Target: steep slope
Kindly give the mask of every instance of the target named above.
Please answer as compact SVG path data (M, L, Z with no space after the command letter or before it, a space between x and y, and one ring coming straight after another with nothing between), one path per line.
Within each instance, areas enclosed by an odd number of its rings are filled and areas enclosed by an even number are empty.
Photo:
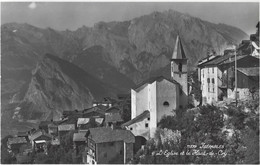
M36 67L33 71L32 79L29 85L28 91L26 93L23 102L20 106L22 108L20 112L22 118L27 119L45 119L53 116L57 119L61 114L62 110L69 110L80 109L88 108L92 106L92 101L101 99L106 96L113 96L116 90L101 82L78 67L71 63L49 54L48 53ZM22 107L27 104L30 104L29 108L24 108Z
M94 46L85 50L73 60L73 64L74 63L78 66L83 69L90 74L97 78L101 81L107 84L111 84L114 88L116 88L123 93L128 91L131 87L135 86L135 85L132 80L123 74L119 72L116 68L107 63L106 59L107 55L107 54L103 47L99 46Z
M238 43L243 39L248 37L244 32L237 28L222 24L215 24L175 11L170 10L163 12L155 12L151 14L139 17L129 21L117 22L100 22L91 27L82 27L75 31L58 31L50 28L44 29L35 27L28 24L7 23L1 26L2 63L1 68L2 73L1 90L2 108L11 103L15 103L19 104L24 98L26 93L26 98L30 97L26 92L28 88L32 88L31 71L35 68L38 61L47 53L53 54L62 59L75 64L85 70L88 74L112 87L118 88L117 92L121 92L129 89L134 83L138 83L155 73L158 74L162 71L167 71L177 34L180 35L187 56L189 60L191 70L200 58L205 57L208 49L214 49L218 54L222 54L223 50L232 43ZM49 100L48 104L55 104L56 100ZM56 83L49 79L49 84L54 84ZM32 80L36 80L35 74ZM46 89L42 88L42 93ZM75 83L80 80L76 79ZM87 89L91 90L91 86ZM48 84L43 84L47 87Z

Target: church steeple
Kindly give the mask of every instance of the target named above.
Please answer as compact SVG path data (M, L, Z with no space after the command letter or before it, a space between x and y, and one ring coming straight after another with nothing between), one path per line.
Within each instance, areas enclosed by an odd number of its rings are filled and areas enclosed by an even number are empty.
M180 38L179 35L178 35L176 39L175 45L172 56L171 61L171 78L179 83L181 87L181 95L180 93L181 99L181 103L180 105L184 108L187 104L188 89L187 78L187 60L183 46Z
M172 56L172 60L177 59L187 59L185 54L181 40L178 34L176 40L176 41L174 49Z

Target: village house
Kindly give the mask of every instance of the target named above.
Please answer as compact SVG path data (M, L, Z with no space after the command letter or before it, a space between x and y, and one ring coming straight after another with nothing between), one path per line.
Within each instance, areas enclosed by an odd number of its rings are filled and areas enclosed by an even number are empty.
M18 137L25 137L28 142L29 140L28 135L28 131L22 131L24 132L18 131L17 136Z
M21 146L28 143L28 142L25 137L11 137L13 138L8 138L7 145L9 153L10 152L14 154L15 154L19 153L20 149Z
M98 117L92 117L88 118L78 118L77 125L78 130L81 131L88 130L89 128L98 127L102 126L103 124L104 118Z
M116 107L111 107L107 109L105 113L105 126L107 127L116 128L118 127L118 129L123 122L123 119L121 118L120 109Z
M198 66L199 68L199 76L200 76L199 80L201 84L202 98L202 104L211 104L220 100L220 98L219 98L222 94L222 90L219 89L219 86L222 86L222 80L221 82L222 76L222 72L219 67L219 66L223 61L227 60L232 57L232 54L224 54L223 56L219 55L214 57L209 60L199 64Z
M87 140L86 135L85 137L86 133L87 132L77 132L79 133L74 133L73 136L73 144L74 148L76 151L77 154L79 151L79 146L83 146L85 147Z
M175 115L178 110L182 110L187 107L188 101L187 65L187 60L182 43L178 35L177 37L171 61L171 78L169 79L161 76L150 78L131 90L131 120L122 126L129 130L133 132L135 136L142 136L146 139L153 137L158 123L164 115Z
M243 40L240 44L238 48L233 50L226 53L222 56L215 56L210 59L199 62L198 66L199 76L199 81L201 82L202 98L203 104L210 104L215 102L220 101L226 98L235 99L246 99L252 97L254 97L254 93L258 93L259 87L259 36L255 35L250 35L250 40ZM256 34L259 34L259 22L257 25L257 30ZM236 60L236 66L234 65ZM235 77L235 72L237 74Z
M60 124L62 125L58 125L58 128L59 138L63 136L71 131L73 131L77 128L75 128L75 124Z
M38 152L42 152L47 153L47 144L50 143L51 143L52 137L49 133L48 135L44 130L38 130L29 135L29 138L31 142L32 147L34 150L34 151Z
M258 91L259 87L259 60L256 56L248 55L242 55L238 56L237 57L237 89L236 91L235 88L236 84L235 79L235 57L233 56L228 60L224 61L219 67L222 71L223 72L222 81L222 86L218 87L226 94L224 96L228 98L235 99L236 97L235 92L237 91L237 99L246 99L252 97L252 93Z
M133 145L135 142L135 138L133 134L129 131L127 130L113 129L104 127L100 127L96 128L90 128L86 135L87 139L87 150L86 155L83 155L83 163L92 164L105 164L110 163L115 164L119 163L121 164L126 163L133 158Z

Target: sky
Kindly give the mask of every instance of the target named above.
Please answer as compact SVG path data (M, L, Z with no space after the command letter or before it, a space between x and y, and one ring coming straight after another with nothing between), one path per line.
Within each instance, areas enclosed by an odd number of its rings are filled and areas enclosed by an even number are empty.
M43 28L50 27L59 30L75 30L83 25L91 27L96 23L102 21L106 22L115 21L123 21L128 20L157 11L165 11L170 9L185 13L213 23L223 23L237 27L250 35L256 32L256 25L259 20L259 2L1 2L1 24L12 22L26 23Z

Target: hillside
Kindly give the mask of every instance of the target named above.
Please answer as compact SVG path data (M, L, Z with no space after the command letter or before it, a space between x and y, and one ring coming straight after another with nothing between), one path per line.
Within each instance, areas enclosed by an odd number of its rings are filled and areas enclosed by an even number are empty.
M30 106L29 111L25 110L26 118L39 118L46 119L53 112L57 113L64 109L79 109L90 105L91 100L101 98L105 96L129 91L134 85L155 74L168 73L170 60L177 34L181 37L189 65L189 69L194 69L199 59L206 56L207 49L214 49L218 54L222 54L224 49L232 43L239 43L242 39L249 38L243 31L235 27L223 24L215 24L175 11L170 10L163 12L156 12L127 21L119 22L100 22L91 27L84 26L74 31L60 31L50 28L43 29L27 24L9 23L1 26L1 39L2 53L1 72L2 70L1 92L2 112L8 112L9 117L13 115L14 109L19 105ZM72 96L68 92L72 92ZM44 115L40 114L44 111Z

